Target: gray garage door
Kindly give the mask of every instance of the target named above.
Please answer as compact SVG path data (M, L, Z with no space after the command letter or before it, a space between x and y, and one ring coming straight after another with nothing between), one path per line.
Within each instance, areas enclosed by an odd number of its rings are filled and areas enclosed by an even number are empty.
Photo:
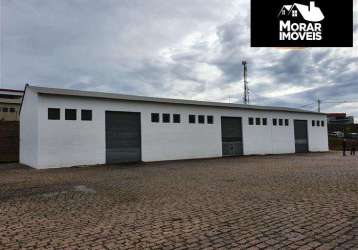
M240 117L222 117L221 119L222 135L222 147L223 155L226 156L242 155L243 153L242 127L242 121Z
M118 112L106 111L106 163L115 163L132 162L141 161L141 128L140 113L126 112Z
M308 138L307 125L307 121L305 120L295 120L294 122L294 126L295 146L295 152L297 153L301 153L308 152Z

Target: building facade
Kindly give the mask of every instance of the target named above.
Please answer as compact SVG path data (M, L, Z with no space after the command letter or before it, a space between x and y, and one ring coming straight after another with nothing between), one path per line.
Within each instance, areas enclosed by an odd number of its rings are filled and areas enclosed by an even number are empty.
M328 113L327 116L328 120L328 124L331 125L350 125L354 124L354 117L352 116L347 116L347 114L345 113Z
M23 91L8 89L0 89L0 121L19 121L19 109L21 104L21 100L23 95Z
M125 162L132 161L157 161L187 159L219 157L231 155L279 154L301 152L316 152L328 150L327 120L324 114L295 109L194 101L133 96L37 87L29 85L26 89L20 117L20 162L35 168L50 168Z

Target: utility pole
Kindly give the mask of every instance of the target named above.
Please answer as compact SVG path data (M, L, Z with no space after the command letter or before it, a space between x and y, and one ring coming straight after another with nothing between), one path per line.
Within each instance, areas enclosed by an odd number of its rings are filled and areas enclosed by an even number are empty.
M319 99L317 99L317 108L318 112L321 112L321 106L320 108L321 104L321 100Z
M244 92L243 103L245 104L249 104L249 91L247 79L247 63L246 61L242 61L242 65L244 66Z

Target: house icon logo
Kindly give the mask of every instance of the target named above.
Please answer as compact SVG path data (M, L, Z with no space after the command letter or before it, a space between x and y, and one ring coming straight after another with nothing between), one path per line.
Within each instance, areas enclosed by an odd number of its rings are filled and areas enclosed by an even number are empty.
M299 19L301 18L308 22L319 22L323 20L324 16L320 8L315 6L315 2L311 1L309 5L306 5L295 3L291 5L283 5L278 15L280 19L290 18L292 20Z

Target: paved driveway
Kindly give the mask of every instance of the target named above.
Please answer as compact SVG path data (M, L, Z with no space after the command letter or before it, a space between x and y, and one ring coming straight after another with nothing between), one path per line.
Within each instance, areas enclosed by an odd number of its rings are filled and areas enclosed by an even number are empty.
M50 170L34 170L16 165L0 165L0 249L16 249L20 248L89 249L189 249L216 248L259 249L263 248L276 249L354 249L358 249L358 157L350 157L342 158L338 153L319 153L315 154L275 156L260 156L144 164L121 166L104 166Z

